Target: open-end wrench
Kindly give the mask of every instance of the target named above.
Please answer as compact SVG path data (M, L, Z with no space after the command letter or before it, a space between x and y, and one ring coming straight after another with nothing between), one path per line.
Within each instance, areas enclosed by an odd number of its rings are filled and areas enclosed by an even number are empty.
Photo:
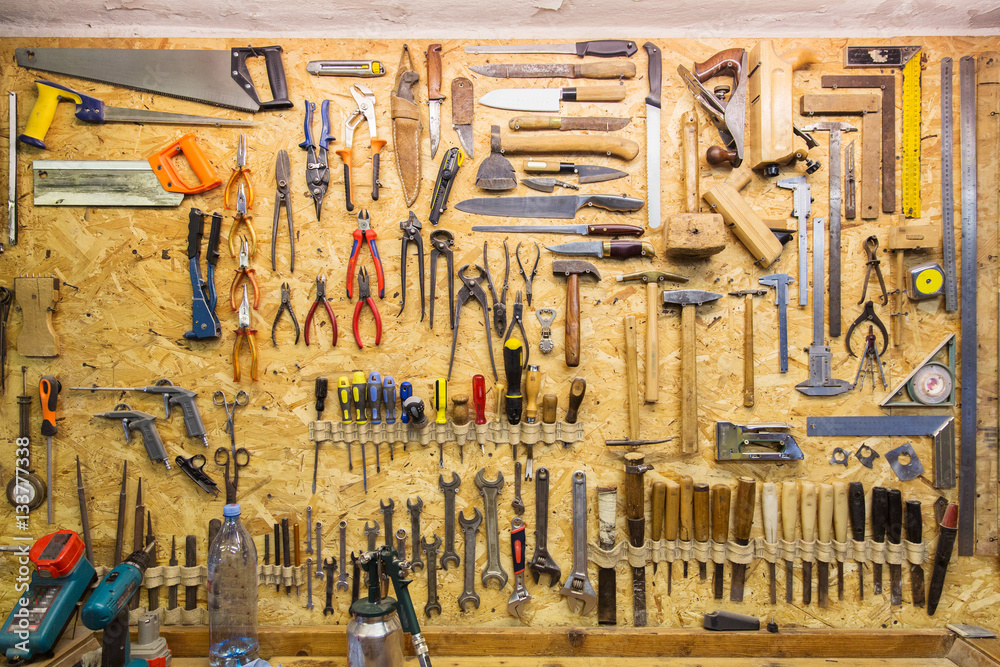
M511 526L511 548L515 581L514 589L508 601L508 612L520 620L523 608L531 598L525 587L524 574L526 557L525 552L526 542L524 521L519 517L514 517Z
M525 507L521 495L521 473L522 465L520 461L515 461L514 496L511 505L517 515L520 515L524 513Z
M587 520L586 497L586 477L584 471L576 471L573 475L573 513L572 517L574 554L573 569L568 576L566 582L561 591L562 595L566 596L571 609L575 606L572 601L579 601L582 607L581 615L585 615L591 612L596 605L596 594L589 580L587 572Z
M482 520L482 514L476 506L472 519L466 519L463 511L459 516L459 521L463 533L465 547L464 551L465 557L464 590L458 599L459 606L463 612L467 611L467 603L473 603L478 610L480 603L480 597L475 591L476 536Z
M548 495L549 497L549 473L546 467L541 467L536 471L535 480L536 511L535 550L529 564L535 584L537 584L541 574L549 575L549 587L555 586L559 583L561 576L561 570L547 551Z
M307 589L307 601L305 608L309 610L314 610L314 604L312 598L312 567L313 559L309 556L306 560L306 565L307 569L306 573Z
M452 481L445 483L443 475L439 475L439 486L444 494L445 518L445 529L444 550L441 556L440 565L443 570L448 570L448 562L453 562L456 567L460 565L460 559L455 549L455 497L461 482L459 475L452 471Z
M410 515L411 523L411 536L413 548L413 554L410 565L410 569L414 571L423 569L424 565L419 547L420 535L420 516L423 504L422 499L418 496L415 504L407 498L407 508Z
M366 521L364 529L364 534L366 535L368 542L367 546L369 552L376 551L376 540L380 531L378 521L373 521L374 526L369 526L368 522Z
M404 528L400 528L395 531L397 553L400 561L406 561L406 541L407 533Z
M324 609L324 615L333 614L335 610L332 605L334 585L334 577L336 566L336 558L328 559L323 562L323 568L326 572L326 603Z
M437 589L437 579L436 575L437 565L437 553L441 543L441 539L438 535L434 534L434 541L430 543L425 538L421 537L420 542L421 549L427 558L428 592L428 599L425 605L424 610L427 617L431 617L431 612L436 610L439 615L441 612L441 606L438 600Z
M497 505L498 496L504 484L503 474L498 470L496 479L492 481L485 480L485 468L481 468L476 474L475 483L484 499L486 541L488 561L486 566L481 573L482 586L488 589L490 580L496 580L499 584L499 590L503 589L507 582L508 576L500 561L499 542L499 530L497 513L498 503Z
M352 550L351 554L352 572L352 577L351 598L352 604L359 599L360 577L360 565L357 557Z
M322 539L321 534L322 526L322 522L316 522L315 527L316 549L316 557L317 569L316 567L315 577L322 580L324 576L323 569L324 568L319 566L324 562L322 555Z
M306 522L307 540L307 544L306 553L310 555L313 554L312 527L312 506L307 506L306 510L307 518Z
M346 532L347 524L346 520L339 521L340 541L340 572L338 581L336 585L337 590L348 591L346 564Z
M385 546L392 546L392 541L394 533L393 526L394 500L390 498L388 503L383 503L380 499L380 508L384 518L385 538Z

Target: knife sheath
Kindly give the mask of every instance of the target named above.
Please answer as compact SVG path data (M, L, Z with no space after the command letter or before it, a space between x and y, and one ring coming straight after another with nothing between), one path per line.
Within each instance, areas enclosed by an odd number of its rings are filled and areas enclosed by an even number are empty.
M414 91L420 75L414 70L413 63L408 47L404 44L390 101L390 112L392 120L393 149L407 207L413 206L419 193L421 166L420 136L422 131L419 108L414 99Z
M617 500L617 486L612 485L597 488L599 527L599 546L605 550L611 550L615 544ZM598 621L600 625L617 625L616 613L617 609L616 594L617 590L616 568L598 568Z
M544 116L517 116L509 120L508 126L512 130L518 131L531 130L544 130L548 129L566 131L588 130L609 132L621 129L631 122L631 118L578 117Z
M629 139L617 137L582 135L562 135L525 137L508 135L501 137L501 149L504 153L517 154L529 153L533 154L546 153L582 153L610 155L627 161L635 158L639 151L638 143Z

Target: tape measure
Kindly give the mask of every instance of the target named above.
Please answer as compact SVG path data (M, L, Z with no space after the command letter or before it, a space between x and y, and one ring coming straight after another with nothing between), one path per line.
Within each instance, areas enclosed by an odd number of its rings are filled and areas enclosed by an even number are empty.
M907 273L907 294L911 300L921 300L933 298L941 294L945 284L945 274L941 266L936 263L927 263L911 267Z
M921 59L919 51L914 53L902 68L902 210L906 218L919 218L921 214L920 171L921 141Z

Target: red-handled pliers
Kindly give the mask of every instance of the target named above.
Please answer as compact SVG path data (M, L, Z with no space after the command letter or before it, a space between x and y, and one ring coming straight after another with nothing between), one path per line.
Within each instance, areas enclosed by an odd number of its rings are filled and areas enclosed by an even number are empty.
M369 306L374 316L376 329L376 337L375 344L377 347L380 343L382 332L382 324L380 314L376 305L370 294L369 283L369 275L367 269L363 267L359 270L358 277L359 297L355 307L353 318L353 331L356 342L359 348L363 348L358 326L359 317L365 304Z
M310 335L312 320L318 304L323 304L330 319L332 328L332 336L333 346L336 346L338 335L337 321L331 306L325 296L325 284L326 280L324 275L316 278L316 297L309 310L305 323L305 329L304 336L306 345L310 345Z
M347 274L347 295L349 299L353 297L353 287L356 264L361 246L367 242L374 261L380 300L384 295L384 274L376 243L377 233L371 229L369 213L364 208L358 212L358 227L353 233L353 243L350 256Z

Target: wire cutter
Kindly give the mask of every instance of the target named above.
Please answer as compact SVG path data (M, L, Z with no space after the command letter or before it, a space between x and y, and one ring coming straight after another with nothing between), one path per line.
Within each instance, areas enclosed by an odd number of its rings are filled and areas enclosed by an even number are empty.
M246 184L247 194L246 208L252 208L254 200L254 194L252 185L249 178L251 171L246 167L247 147L246 133L241 133L239 139L236 157L236 167L233 168L224 192L224 205L226 209L231 209L231 195L234 185L236 185L241 181Z
M239 257L239 264L232 282L230 292L230 302L232 312L237 310L236 296L240 285L244 280L251 283L255 294L253 306L255 311L259 306L260 295L259 288L255 275L255 270L249 267L249 244L244 237L241 241Z
M232 360L234 372L234 382L240 382L241 372L239 360L239 356L243 341L245 339L251 355L251 364L250 369L252 381L257 381L257 370L258 366L257 355L257 349L255 339L256 330L250 327L250 310L246 285L244 283L242 300L238 314L238 326L232 354Z
M294 235L292 209L290 195L290 162L288 153L284 150L280 150L277 155L275 164L276 190L271 242L271 249L272 271L276 270L276 245L278 233L278 227L281 209L284 207L286 214L288 226L290 247L290 272L294 273Z
M359 270L358 278L359 296L355 307L352 324L354 336L359 348L364 347L361 341L358 324L360 315L365 304L369 306L374 316L376 328L376 337L375 344L377 347L380 343L382 332L382 321L376 304L371 297L369 286L369 277L367 269L363 267Z
M416 244L419 275L419 284L421 303L421 323L424 319L425 313L425 289L424 284L425 278L423 248L422 238L420 234L422 225L414 213L410 210L408 220L399 222L403 235L401 245L401 304L400 311L397 317L401 315L405 307L406 299L406 277L407 249L410 242Z
M526 272L520 258L519 251L522 244L520 241L515 252L522 277L525 283L525 294L528 306L531 307L532 297L532 282L537 273L537 269L540 257L540 251L537 242L534 243L536 251L536 259L530 275Z
M276 339L276 329L283 312L287 310L295 330L295 339L294 343L297 344L300 336L300 328L293 310L290 303L290 288L288 283L282 283L281 288L281 302L276 315L273 321L271 337L274 346L278 347Z
M480 265L474 265L480 274L475 277L469 277L464 274L471 265L467 264L459 268L458 275L463 284L456 299L452 326L453 330L453 339L447 380L450 380L457 341L461 310L463 305L472 298L478 301L483 312L489 354L495 381L498 377L492 348L491 329L487 315L488 311L487 296L481 285L486 279L485 270Z
M375 94L368 88L360 84L352 84L351 93L358 106L346 120L344 128L345 138L345 148L335 151L344 163L344 174L346 209L351 212L354 207L352 195L352 154L353 134L364 118L368 125L372 155L372 200L377 201L379 197L379 178L380 152L387 142L378 138L377 133L375 111Z
M348 266L346 291L349 299L353 297L353 287L356 264L362 246L367 243L370 249L374 263L380 299L384 297L384 274L376 243L377 233L371 229L370 216L367 210L361 209L358 214L357 221L357 228L353 233L353 242Z
M501 290L501 295L499 299L490 273L487 255L488 244L484 240L483 249L483 259L486 278L493 300L493 315L494 323L498 336L503 334L507 325L506 302L506 294L510 268L509 254L505 241L504 245L506 261L504 283Z
M304 127L305 140L299 146L307 151L306 177L309 190L308 194L314 201L318 221L320 218L322 202L329 185L328 144L335 139L330 132L329 115L329 100L324 100L321 104L321 115L322 119L320 140L318 144L314 143L312 137L312 117L316 104L307 100L305 104L306 110L305 114Z
M333 310L325 296L325 287L326 281L325 276L319 276L316 280L316 297L308 312L307 318L305 322L305 331L304 336L306 345L310 345L310 333L313 317L318 305L322 303L329 317L332 328L332 345L336 346L338 334L337 323Z
M859 306L865 302L868 286L872 271L874 269L881 291L881 304L884 306L888 304L888 295L881 270L880 265L881 263L877 256L877 250L879 246L879 242L877 236L873 235L867 238L864 243L864 247L867 257L867 268L863 283L864 286L861 298L858 303Z
M451 319L454 309L455 302L454 291L454 274L453 255L454 235L448 230L439 229L431 232L430 241L432 248L430 255L430 326L433 330L434 314L434 307L436 287L436 269L439 257L443 255L446 260L446 264L448 280L449 308L449 319ZM454 329L454 320L449 323Z
M237 258L237 253L234 242L237 237L240 224L242 221L247 229L250 240L249 255L251 257L255 256L257 245L257 238L255 230L251 222L252 217L247 216L248 204L243 183L239 183L237 190L236 214L233 219L229 234L228 242L232 258Z
M503 340L504 345L510 339L516 325L519 327L523 344L524 353L522 363L522 368L527 368L530 349L523 323L523 312L522 293L517 290L512 312L512 318Z

